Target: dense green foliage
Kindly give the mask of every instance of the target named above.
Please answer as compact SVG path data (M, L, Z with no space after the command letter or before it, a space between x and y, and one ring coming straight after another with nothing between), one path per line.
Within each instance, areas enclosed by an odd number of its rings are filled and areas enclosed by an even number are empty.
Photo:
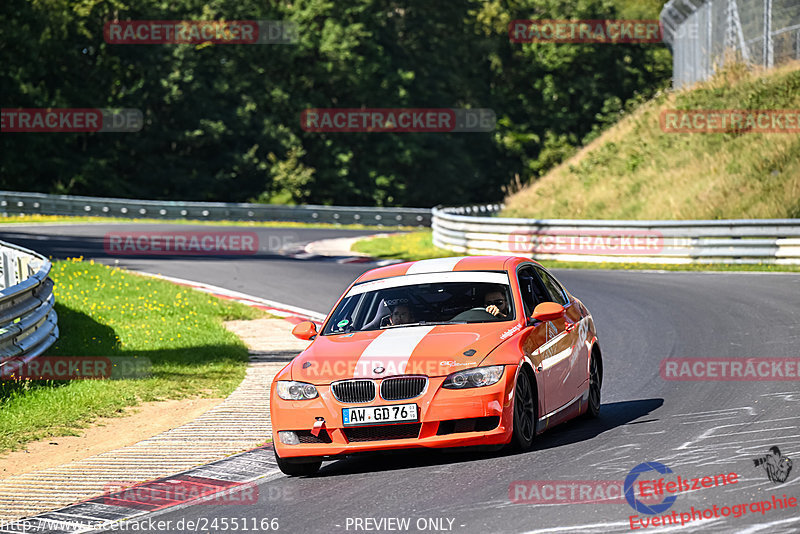
M663 44L519 44L508 41L508 22L515 19L657 18L663 0L452 0L448 1L304 0L282 3L247 0L81 0L5 0L0 8L0 91L3 107L138 108L144 113L145 125L139 133L8 133L1 136L0 186L5 189L139 198L236 201L255 199L272 202L417 206L500 200L503 186L519 176L525 181L542 174L617 117L629 101L648 97L669 82L670 54ZM300 113L308 107L437 108L491 108L497 113L497 129L490 133L310 133L300 129ZM114 20L289 20L298 24L300 39L297 45L122 45L103 42L103 23Z

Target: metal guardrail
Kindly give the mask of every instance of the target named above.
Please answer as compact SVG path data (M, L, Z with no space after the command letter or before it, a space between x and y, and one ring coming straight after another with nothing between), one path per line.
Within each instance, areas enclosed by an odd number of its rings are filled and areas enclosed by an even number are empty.
M796 0L670 0L663 8L660 18L664 32L664 40L671 46L673 53L673 85L677 88L707 79L727 60L733 59L768 68L794 60L800 60L800 3Z
M36 214L47 215L98 216L126 218L269 221L280 221L341 224L361 224L379 226L430 226L432 212L426 208L381 208L309 205L293 206L247 203L159 201L42 194L22 192L0 191L0 213L7 215Z
M248 204L151 201L52 195L0 191L0 214L95 215L121 217L141 217L166 219L249 220L376 224L387 226L402 225L433 226L433 245L449 250L471 254L513 254L564 261L661 263L800 264L800 219L653 221L581 220L552 219L546 220L495 217L502 207L498 204L451 208L376 208L313 206L284 206Z
M52 345L58 337L57 315L54 309L53 281L48 277L52 263L46 258L32 251L0 240L0 283L2 287L0 291L0 375L6 374L7 366L25 363L37 357Z
M800 219L656 221L531 219L491 217L503 207L498 204L465 208L433 208L433 242L437 247L468 254L514 254L540 259L594 262L623 262L677 264L705 263L744 264L772 263L779 264L800 264Z

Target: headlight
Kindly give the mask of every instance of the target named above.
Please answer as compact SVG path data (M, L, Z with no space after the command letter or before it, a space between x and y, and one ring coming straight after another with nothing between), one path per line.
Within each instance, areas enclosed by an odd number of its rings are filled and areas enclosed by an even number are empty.
M286 400L308 400L318 397L318 392L315 386L307 383L292 381L278 381L277 386L277 393L280 398Z
M498 382L503 375L504 366L498 365L499 366L480 367L457 372L450 375L445 379L442 387L450 389L462 389L479 387L492 385Z

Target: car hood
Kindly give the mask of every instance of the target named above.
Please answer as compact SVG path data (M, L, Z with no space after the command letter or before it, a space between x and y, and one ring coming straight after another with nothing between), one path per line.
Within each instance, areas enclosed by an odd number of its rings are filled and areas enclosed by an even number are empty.
M293 380L322 384L349 378L383 378L388 376L404 374L419 374L429 376L444 376L456 371L477 366L489 353L513 333L516 322L402 327L371 331L317 337L310 346L293 360L291 374Z

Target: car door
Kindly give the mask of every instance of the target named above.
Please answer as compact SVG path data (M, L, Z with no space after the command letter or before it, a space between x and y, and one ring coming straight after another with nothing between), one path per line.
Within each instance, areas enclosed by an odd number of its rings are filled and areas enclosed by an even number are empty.
M566 337L564 317L554 321L540 322L534 323L524 332L522 346L526 356L530 358L536 370L537 384L545 400L539 411L540 418L564 405L575 396L573 391L568 383L570 359L562 357L563 350L569 350L569 343ZM542 302L552 301L552 298L532 265L526 265L518 270L518 280L526 316L530 317L536 305Z
M565 309L565 317L555 322L559 333L564 335L557 344L557 357L562 359L552 364L559 366L559 374L558 378L564 391L563 401L566 403L576 397L587 379L587 368L586 359L588 355L584 340L579 339L582 330L579 326L582 318L580 308L577 302L570 300L560 283L548 271L536 265L534 269L545 287L552 301L562 305Z

